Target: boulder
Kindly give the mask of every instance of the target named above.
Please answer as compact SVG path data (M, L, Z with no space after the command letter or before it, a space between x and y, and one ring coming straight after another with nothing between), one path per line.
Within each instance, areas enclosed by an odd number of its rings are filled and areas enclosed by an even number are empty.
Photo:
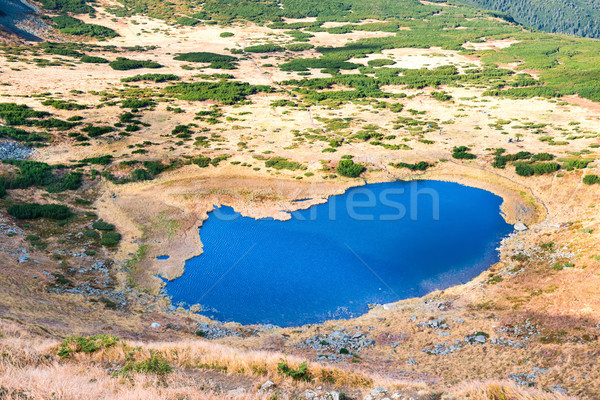
M517 222L514 226L515 231L520 232L527 230L529 228L526 225L520 222L518 224Z

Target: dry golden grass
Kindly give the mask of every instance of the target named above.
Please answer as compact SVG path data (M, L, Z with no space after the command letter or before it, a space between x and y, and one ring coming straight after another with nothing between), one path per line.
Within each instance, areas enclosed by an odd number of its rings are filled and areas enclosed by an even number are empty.
M306 389L318 387L344 388L359 396L374 387L383 386L399 392L417 393L418 398L430 398L433 388L425 383L400 381L309 363L309 370L314 377L313 382L297 382L278 373L277 364L284 358L289 365L297 365L306 360L299 357L286 356L278 352L256 351L246 351L202 340L191 340L168 343L162 342L121 342L111 347L89 354L81 353L62 359L56 356L58 348L57 340L36 336L29 329L3 319L0 323L0 341L0 399L67 399L71 400L108 399L181 399L200 400L233 398L242 400L272 398L272 393L260 392L260 385L268 379L275 382L280 398L295 398ZM472 382L444 389L442 399L505 400L562 400L568 397L534 390L525 390L507 382ZM162 357L175 368L172 374L160 375L137 373L125 376L114 374L128 361L147 358L153 354Z

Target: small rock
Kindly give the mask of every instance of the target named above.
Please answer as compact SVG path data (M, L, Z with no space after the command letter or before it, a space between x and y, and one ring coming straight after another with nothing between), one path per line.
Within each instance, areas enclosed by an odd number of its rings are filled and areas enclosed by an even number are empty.
M516 223L514 226L515 231L520 232L527 230L528 228L525 224L518 222L520 223Z
M275 383L269 380L262 384L260 390L262 391L266 391L270 390L276 386Z
M386 396L389 392L389 390L383 387L379 387L372 390L371 389L370 395L374 397L372 398L379 399L380 399Z
M155 329L160 327L161 326L160 323L154 322L150 325L150 327Z

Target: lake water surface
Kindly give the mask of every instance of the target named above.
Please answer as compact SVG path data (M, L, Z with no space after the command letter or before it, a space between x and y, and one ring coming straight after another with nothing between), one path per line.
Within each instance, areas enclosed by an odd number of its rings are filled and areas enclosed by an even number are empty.
M241 216L229 207L222 206L215 209L199 230L204 253L187 261L184 274L165 286L174 303L202 304L204 315L222 321L236 321L244 324L269 323L281 326L297 326L331 319L355 317L367 312L369 304L382 304L417 296L469 281L498 260L497 248L502 238L513 231L513 227L505 222L500 213L501 198L487 191L441 181L399 181L352 188L342 195L331 197L328 202L292 213L291 221L277 221L270 218L257 220Z

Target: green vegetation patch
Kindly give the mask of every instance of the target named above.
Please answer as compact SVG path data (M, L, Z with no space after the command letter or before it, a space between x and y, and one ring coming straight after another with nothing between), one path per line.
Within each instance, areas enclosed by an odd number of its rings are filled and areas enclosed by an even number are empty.
M338 163L337 172L341 175L347 177L355 178L361 175L366 169L362 164L356 163L350 159L343 159Z
M78 19L65 15L59 15L61 16L52 17L52 20L61 32L67 34L81 36L86 36L101 39L112 38L119 36L114 30L100 25L92 24L88 24Z
M263 53L282 52L286 50L282 47L278 45L272 44L260 44L262 45L257 45L245 47L244 50L245 52L254 53Z
M130 82L147 81L151 81L157 83L171 81L177 81L181 79L178 76L173 74L153 74L149 73L149 74L136 75L136 76L124 78L121 79L122 82Z
M150 68L154 69L158 68L162 68L161 64L152 61L146 60L134 60L120 57L116 60L109 63L110 67L116 70L129 70L145 68Z
M173 59L183 61L201 63L210 63L209 68L222 69L235 69L237 66L237 57L208 52L192 52L188 53L181 53Z
M101 64L108 63L110 62L106 59L102 57L85 55L80 58L80 61L84 63L97 64Z
M55 204L47 204L41 205L37 203L24 203L22 204L16 204L9 207L7 211L12 216L17 219L25 219L23 220L31 219L44 218L58 220L63 220L73 216L70 210L67 206Z
M67 358L79 353L93 353L99 350L109 348L120 342L120 338L109 334L100 334L88 337L76 336L69 336L62 341L58 348L57 355L62 358Z
M176 97L183 100L198 101L213 100L228 105L237 103L246 99L250 95L260 92L271 92L274 90L269 86L254 86L245 82L227 81L220 81L218 82L205 82L181 83L162 89L165 93L174 95Z

